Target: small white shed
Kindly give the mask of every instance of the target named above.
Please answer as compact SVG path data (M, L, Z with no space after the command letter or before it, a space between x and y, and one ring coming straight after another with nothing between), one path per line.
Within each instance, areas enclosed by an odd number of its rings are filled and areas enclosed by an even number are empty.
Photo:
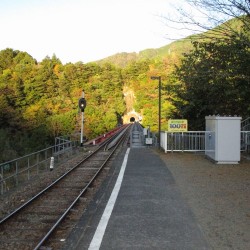
M239 163L240 159L240 145L241 121L242 117L234 117L208 116L204 119L206 119L206 139L205 154L219 164L235 164Z

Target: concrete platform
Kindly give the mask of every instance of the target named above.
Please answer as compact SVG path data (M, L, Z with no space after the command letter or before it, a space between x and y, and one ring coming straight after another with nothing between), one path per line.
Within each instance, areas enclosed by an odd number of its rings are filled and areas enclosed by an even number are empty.
M86 214L79 223L65 245L65 249L100 249L104 250L117 249L164 249L179 250L210 249L199 226L196 222L191 210L183 200L172 175L162 160L149 148L131 148L128 154L128 159L126 165L121 157L116 163L122 165L121 170L125 170L123 180L118 175L121 169L117 168L113 175L107 181L105 191L99 193L98 204L97 208L93 210L89 208ZM115 200L108 201L114 186L118 194ZM120 188L117 189L117 175L120 182ZM95 234L97 226L101 232ZM106 225L100 224L100 220L106 222ZM109 218L105 211L106 211L111 215ZM96 205L97 201L95 201L92 208Z

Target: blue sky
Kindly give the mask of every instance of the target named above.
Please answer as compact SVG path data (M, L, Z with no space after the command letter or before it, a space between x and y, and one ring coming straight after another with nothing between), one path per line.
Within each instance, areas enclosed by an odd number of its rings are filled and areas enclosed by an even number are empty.
M86 62L97 60L121 52L137 52L149 48L157 48L165 45L171 42L166 37L176 38L184 35L177 32L179 31L169 30L160 16L166 16L174 11L172 4L181 3L185 0L69 0L0 0L0 23L1 27L0 50L7 48L24 51L28 52L31 56L40 61L47 56L51 57L54 53L63 63L71 62L74 63L79 61Z

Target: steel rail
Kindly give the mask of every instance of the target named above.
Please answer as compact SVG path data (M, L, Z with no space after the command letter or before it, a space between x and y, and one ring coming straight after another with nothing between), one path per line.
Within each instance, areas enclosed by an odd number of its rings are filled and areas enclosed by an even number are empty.
M117 140L117 144L102 164L101 166L91 179L87 185L82 189L78 195L74 200L63 213L46 234L35 248L35 249L39 249L42 245L49 237L51 234L58 226L76 203L80 198L87 190L89 187L97 177L109 160L112 155L113 155L117 148L123 140L127 133L123 133L124 130L127 131L130 126L126 126L126 127L120 130L115 134L111 137L106 140L106 142L101 145L93 152L89 155L85 157L82 161L77 164L71 169L65 173L47 187L40 192L31 199L29 200L11 213L0 221L0 225L1 225L9 219L20 212L20 211L26 207L43 194L51 188L70 173L74 170L80 165L82 164L102 149L114 139L118 136L118 134L122 133L125 135L118 141Z
M48 186L33 197L29 200L20 206L12 212L2 219L1 218L0 225L1 225L13 216L19 212L43 194L60 181L70 173L74 170L80 165L97 153L100 150L105 147L106 144L110 143L121 131L122 130L118 130L118 132L111 137L106 140L104 144L104 142L95 150L90 154L83 159L83 160L78 163L72 168L57 179ZM126 128L127 127L123 128L126 129Z
M104 167L117 149L126 136L128 132L128 128L131 126L129 126L125 128L125 133L123 133L123 135L116 143L116 144L111 152L104 162L92 178L89 182L80 193L77 197L71 204L63 214L51 228L39 243L34 249L34 250L38 250L49 237L52 233L58 226L70 211L72 208L91 185L103 169Z
M92 156L102 148L104 146L102 146L98 148L89 155L83 159L83 160L61 176L48 186L44 189L29 200L15 210L5 217L0 221L0 225L6 221L19 212L28 205L43 194L56 184L71 172L81 164Z

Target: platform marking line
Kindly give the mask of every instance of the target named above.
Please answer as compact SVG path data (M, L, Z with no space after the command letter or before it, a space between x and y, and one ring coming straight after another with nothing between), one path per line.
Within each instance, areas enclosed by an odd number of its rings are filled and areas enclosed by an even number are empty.
M89 247L88 250L99 250L99 249L101 245L104 234L109 220L115 204L123 179L125 170L127 165L128 156L130 151L130 148L128 148L125 155L117 180L111 195L104 211L100 221L94 235Z

